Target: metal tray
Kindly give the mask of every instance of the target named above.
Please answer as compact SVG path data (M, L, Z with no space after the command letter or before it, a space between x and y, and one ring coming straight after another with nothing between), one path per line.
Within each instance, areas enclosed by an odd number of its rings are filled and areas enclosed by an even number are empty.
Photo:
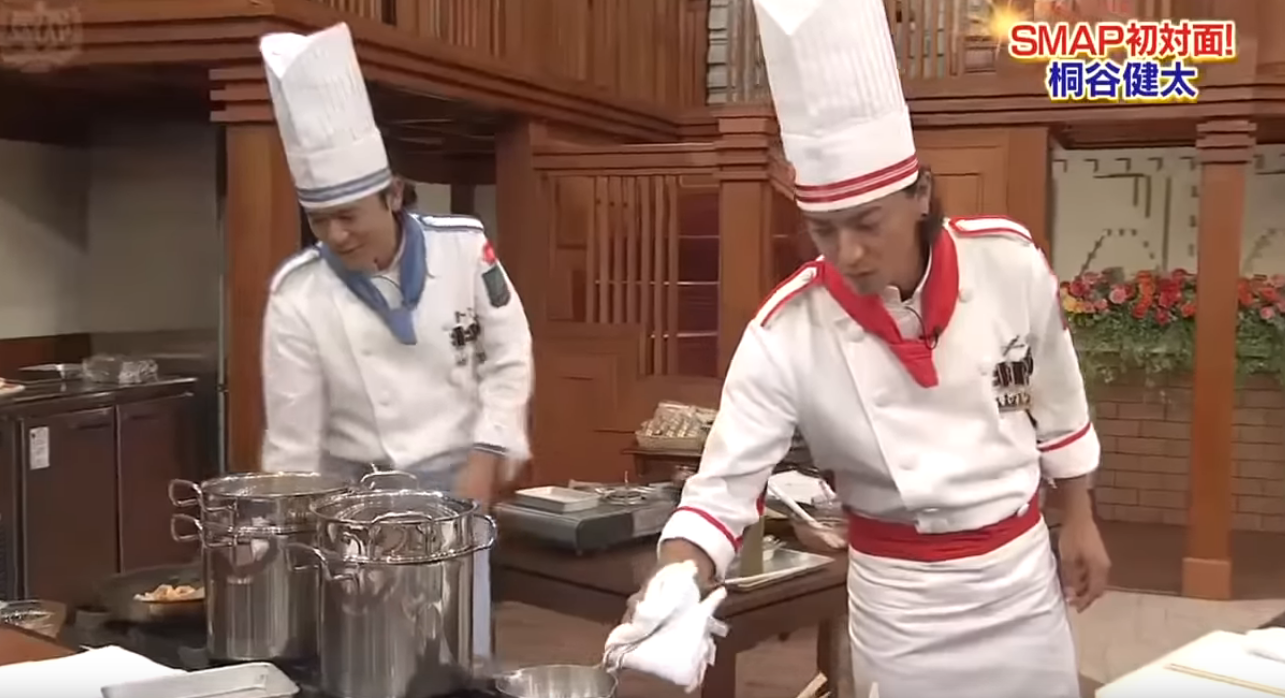
M174 622L203 618L205 607L204 600L169 602L146 602L135 599L135 595L151 591L161 584L204 586L200 565L176 565L142 568L110 577L99 589L99 602L112 620L143 624Z
M210 669L124 684L104 687L102 691L103 698L285 698L299 693L299 687L279 669L269 663L249 663L235 666Z
M563 487L551 486L543 486L515 491L514 502L519 505L557 513L567 513L589 510L601 504L602 496L596 493Z
M79 380L83 375L83 368L81 363L50 363L23 367L18 370L19 374L23 380L34 381L56 381Z
M762 574L745 577L730 576L723 584L731 591L747 591L771 583L791 578L817 570L834 561L832 557L786 548L780 548L772 555L764 560ZM728 571L729 575L735 575L736 571L734 567Z

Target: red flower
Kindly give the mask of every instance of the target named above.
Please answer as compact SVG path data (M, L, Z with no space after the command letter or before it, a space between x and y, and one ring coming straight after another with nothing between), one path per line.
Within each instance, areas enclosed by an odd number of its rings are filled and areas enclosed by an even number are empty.
M1106 310L1108 306L1108 303L1106 299L1099 299L1093 302L1093 306L1095 310L1100 312Z
M1079 299L1083 299L1088 293L1090 289L1088 285L1080 278L1076 278L1070 283L1069 290L1072 297Z
M1154 316L1155 320L1159 325L1163 326L1167 325L1172 321L1172 317L1169 311L1163 308L1156 309Z
M1150 309L1150 302L1144 302L1140 301L1133 306L1132 311L1133 318L1141 320L1146 317L1147 314Z
M1271 320L1278 314L1274 306L1265 306L1259 309L1259 316L1264 320Z
M1196 312L1196 304L1193 302L1186 302L1181 307L1181 314L1183 318L1190 318L1194 316Z
M1237 290L1238 302L1242 308L1247 308L1252 306L1254 301L1253 294L1249 284L1247 280L1241 279L1237 285Z
M1110 303L1117 305L1125 303L1128 299L1130 295L1130 289L1122 284L1117 284L1111 288L1108 297Z
M1155 298L1154 288L1140 283L1137 289L1137 302L1149 306L1154 302Z
M1170 278L1176 283L1180 285L1185 284L1191 275L1184 269L1179 268L1171 271Z
M1280 293L1277 288L1270 286L1264 286L1259 291L1259 296L1264 302L1271 303L1275 303L1281 299Z
M1175 288L1163 288L1159 294L1158 303L1160 307L1166 309L1170 308L1179 302L1182 297L1181 291Z

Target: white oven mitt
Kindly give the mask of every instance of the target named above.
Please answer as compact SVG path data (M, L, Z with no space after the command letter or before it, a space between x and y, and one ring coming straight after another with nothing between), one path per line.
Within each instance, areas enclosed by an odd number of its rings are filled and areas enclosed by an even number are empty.
M1253 630L1245 633L1244 647L1247 652L1259 657L1280 662L1285 662L1285 628L1272 627Z
M726 589L718 588L702 601L696 579L697 569L694 563L685 562L668 566L659 571L648 584L629 622L613 629L606 642L602 664L611 671L627 668L647 673L684 688L690 694L701 685L706 667L714 664L715 654L714 636L724 636L727 627L712 617L727 594Z

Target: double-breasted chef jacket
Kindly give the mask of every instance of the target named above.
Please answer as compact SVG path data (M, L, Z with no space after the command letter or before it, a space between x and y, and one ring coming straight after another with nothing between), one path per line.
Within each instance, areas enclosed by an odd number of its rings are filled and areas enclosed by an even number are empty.
M1086 476L1098 466L1100 446L1092 426L1074 348L1061 309L1057 280L1025 228L1006 218L948 218L933 248L925 280L909 302L854 294L834 267L821 260L806 264L772 293L742 337L725 379L719 412L706 444L699 471L685 483L681 505L662 532L662 540L683 538L705 550L723 576L736 553L743 531L760 517L766 481L789 447L796 428L802 433L818 466L835 473L836 490L849 513L850 569L850 626L858 681L884 698L954 695L958 698L1074 698L1079 695L1073 646L1046 529L1037 511L1040 481Z
M308 248L286 262L273 278L264 327L263 362L267 426L263 455L264 471L314 471L330 459L348 463L376 463L404 469L435 461L457 466L460 455L476 447L503 453L512 463L528 459L527 410L533 379L530 328L520 300L499 263L479 221L469 216L405 216L404 234L425 237L426 275L422 296L412 315L418 342L409 345L398 342L381 318L357 297L323 259L318 247Z

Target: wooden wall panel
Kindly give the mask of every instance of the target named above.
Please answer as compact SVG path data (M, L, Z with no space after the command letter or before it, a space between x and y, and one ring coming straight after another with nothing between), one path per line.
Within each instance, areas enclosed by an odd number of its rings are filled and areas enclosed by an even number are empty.
M709 144L673 144L653 146L574 143L562 138L538 139L534 162L542 204L540 220L526 227L534 234L523 243L523 258L506 257L507 266L520 265L515 276L542 287L547 306L528 312L536 332L537 385L533 447L537 457L536 480L561 483L568 479L619 479L632 463L623 452L633 441L633 432L661 400L684 399L715 407L720 383L716 380L719 252L718 191L713 182Z
M637 103L676 108L704 105L708 4L702 0L655 0L649 3L572 0L393 0L391 13L375 13L409 34L460 49L465 53L499 60L555 82L576 83ZM371 0L325 0L351 12L371 17Z
M1043 127L921 130L915 134L920 160L932 170L946 215L1006 215L1027 226L1038 245L1048 254L1048 189L1051 178L1049 159L1050 144L1047 129Z

